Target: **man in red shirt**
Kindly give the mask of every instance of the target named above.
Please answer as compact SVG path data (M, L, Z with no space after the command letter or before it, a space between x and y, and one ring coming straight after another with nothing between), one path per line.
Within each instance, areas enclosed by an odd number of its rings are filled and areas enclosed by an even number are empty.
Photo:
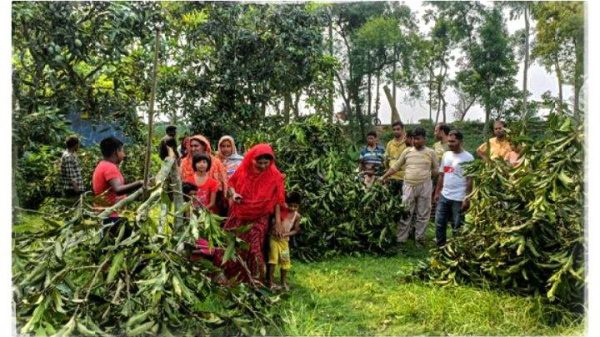
M100 161L93 172L92 183L93 192L97 197L96 206L105 207L109 207L113 205L121 199L128 193L143 187L143 181L139 180L129 184L125 184L125 180L120 171L118 165L125 159L125 154L122 141L114 137L109 137L104 139L100 143L101 151L104 159ZM103 220L104 224L113 223L117 223L120 219L117 212L113 212L109 217Z

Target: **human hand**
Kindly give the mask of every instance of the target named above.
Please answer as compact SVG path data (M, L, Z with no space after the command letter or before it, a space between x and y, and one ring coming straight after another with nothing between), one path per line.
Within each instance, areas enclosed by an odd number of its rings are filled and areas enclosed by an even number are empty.
M232 200L236 203L241 203L242 199L243 199L241 195L237 193L234 193L232 197Z
M470 200L467 198L466 197L463 201L461 209L462 212L463 210L463 212L468 210L470 206Z
M440 194L434 194L433 201L433 203L437 204L439 202Z

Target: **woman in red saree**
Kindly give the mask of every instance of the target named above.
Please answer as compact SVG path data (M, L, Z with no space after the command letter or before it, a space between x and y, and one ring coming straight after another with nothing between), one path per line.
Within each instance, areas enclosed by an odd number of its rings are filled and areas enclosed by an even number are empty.
M275 215L275 231L280 231L282 206L285 202L285 195L284 178L275 165L275 157L271 146L267 144L258 144L249 150L236 172L230 177L228 193L232 203L229 217L224 226L225 230L233 230L246 225L250 225L250 230L237 235L249 245L248 250L238 251L241 261L228 260L224 265L225 275L229 278L235 278L240 281L258 284L264 280L265 272L264 254L263 250L269 227L269 219L271 215ZM223 258L223 251L216 251L215 256L215 262L220 266Z

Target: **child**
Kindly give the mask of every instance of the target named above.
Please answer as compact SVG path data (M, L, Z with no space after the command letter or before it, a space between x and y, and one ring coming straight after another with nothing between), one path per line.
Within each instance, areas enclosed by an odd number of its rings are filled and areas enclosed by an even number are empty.
M504 155L504 160L506 161L514 167L517 167L523 160L523 158L520 158L520 147L517 141L510 141L510 146L511 150Z
M375 174L375 169L374 165L370 163L367 163L363 165L364 169L364 171L360 172L357 178L360 181L364 184L366 188L370 188L375 180L376 179Z
M211 166L211 157L205 154L195 154L192 159L192 167L195 173L187 182L197 186L196 199L193 203L194 207L203 207L214 213L217 211L215 206L216 204L216 195L218 188L218 182L207 174Z
M287 271L291 268L291 264L289 246L289 237L300 233L300 215L298 211L301 201L301 197L299 193L295 192L290 192L286 197L286 201L287 213L282 220L281 226L283 227L282 234L279 236L272 230L269 243L268 279L267 280L268 286L275 290L276 287L273 283L275 269L279 264L281 282L285 290L290 290L287 281Z
M401 221L398 228L397 241L402 245L407 239L412 226L414 226L417 245L424 246L425 233L431 211L432 193L432 177L437 176L439 165L435 153L432 149L425 146L426 136L426 131L421 127L416 127L413 133L413 146L404 150L399 159L395 163L380 179L384 181L403 167L405 168L405 176L402 199L404 207L408 212L408 216ZM412 217L416 212L416 218L413 225Z

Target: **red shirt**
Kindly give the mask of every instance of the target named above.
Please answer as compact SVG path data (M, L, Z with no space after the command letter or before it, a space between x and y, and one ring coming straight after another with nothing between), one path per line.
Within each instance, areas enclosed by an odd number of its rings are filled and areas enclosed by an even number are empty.
M197 185L195 174L193 177L189 178L187 182L191 183L198 186L196 196L197 201L195 201L193 205L197 207L201 205L206 206L210 204L211 193L219 191L218 190L219 185L218 181L210 177L206 177L204 183L200 185ZM212 212L217 212L216 204L209 210Z
M103 160L98 163L93 173L92 182L93 193L97 196L108 190L101 203L96 206L106 207L114 205L117 201L125 197L125 195L117 196L115 192L113 191L109 181L113 179L117 179L122 184L126 183L117 165L111 162ZM109 216L113 217L117 217L118 213L114 212Z

